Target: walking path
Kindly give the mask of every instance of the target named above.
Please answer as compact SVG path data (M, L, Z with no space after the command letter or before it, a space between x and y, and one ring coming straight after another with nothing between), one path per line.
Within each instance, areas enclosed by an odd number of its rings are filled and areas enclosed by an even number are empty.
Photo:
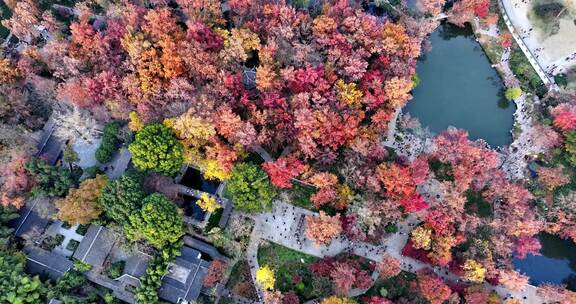
M511 21L508 12L509 10L514 18L515 16L515 20L519 18L514 14L513 15L513 10L510 5L511 5L511 1L507 1L507 4L502 3L502 1L498 0L498 4L502 14L501 14L506 24L514 39L517 43L527 58L530 63L546 86L550 88L557 88L555 85L554 79L547 74L544 69L537 60L520 35L519 35Z
M536 155L546 150L542 147L535 144L533 139L539 136L534 129L535 122L532 118L533 104L537 104L539 100L537 96L529 96L524 93L515 100L516 110L513 115L515 128L520 128L521 131L510 145L505 153L501 153L502 164L502 168L506 173L508 178L512 180L520 180L524 178L527 165L526 158L531 155ZM495 65L504 80L506 87L515 87L520 86L520 82L509 67L510 48L505 48L499 63ZM478 20L474 20L474 27L477 34L494 38L498 38L499 35L494 26L491 26L489 30L482 30Z

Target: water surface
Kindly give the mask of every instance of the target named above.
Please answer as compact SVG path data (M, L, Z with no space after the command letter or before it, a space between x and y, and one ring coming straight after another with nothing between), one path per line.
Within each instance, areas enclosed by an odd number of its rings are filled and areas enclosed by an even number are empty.
M563 240L556 236L544 233L538 235L542 246L540 253L542 255L529 255L524 259L514 259L513 262L514 267L529 276L531 284L537 286L544 283L565 284L571 290L576 291L576 244L569 240Z
M423 126L428 128L435 133L440 133L449 126L453 126L467 130L471 139L483 138L492 146L502 146L511 143L512 139L510 132L513 125L513 113L516 107L504 98L502 81L474 37L470 27L460 28L444 23L430 37L432 50L424 54L418 62L417 73L420 79L420 83L413 91L413 99L409 102L404 111L419 119Z

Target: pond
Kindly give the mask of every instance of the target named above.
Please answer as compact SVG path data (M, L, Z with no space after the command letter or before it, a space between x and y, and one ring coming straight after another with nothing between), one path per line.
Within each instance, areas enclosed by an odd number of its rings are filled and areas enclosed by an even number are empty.
M432 50L422 55L418 62L417 73L420 79L420 83L413 91L413 98L403 110L411 115L419 119L423 127L428 127L433 133L440 133L448 127L453 126L467 130L471 139L484 139L492 146L503 146L512 142L510 131L513 125L513 113L515 109L515 105L504 98L504 88L501 79L477 42L470 27L460 28L444 23L430 36Z
M198 190L212 194L216 194L219 184L219 183L214 181L206 180L203 176L202 172L194 168L188 167L185 173L180 182L181 184L190 188ZM185 212L187 216L191 217L200 222L205 219L206 212L199 207L196 203L197 199L188 195L184 196L185 204Z
M540 253L542 255L529 255L524 259L513 259L514 267L530 277L530 283L536 286L544 283L565 284L571 291L576 291L576 244L569 240L565 240L553 235L543 233L538 236L542 246Z
M219 184L218 182L207 180L203 177L203 174L199 170L188 167L186 171L180 182L181 184L190 188L203 191L211 194L215 194L218 188Z

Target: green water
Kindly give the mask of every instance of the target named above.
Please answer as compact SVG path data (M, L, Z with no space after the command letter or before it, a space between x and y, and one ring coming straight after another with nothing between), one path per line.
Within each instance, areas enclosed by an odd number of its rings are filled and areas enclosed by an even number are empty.
M530 283L534 285L540 285L544 283L551 283L559 285L566 285L567 288L576 292L576 244L569 240L563 240L553 235L542 233L538 236L542 247L540 251L540 255L529 255L524 259L519 259L515 258L513 261L515 268L526 274L530 277Z
M413 98L403 110L420 120L422 126L427 127L434 133L440 133L449 126L453 126L467 130L471 139L483 138L492 146L503 146L512 142L510 131L513 125L513 113L516 107L504 98L502 81L474 37L471 28L460 28L443 23L430 37L432 50L424 54L418 63L417 72L421 82L413 91Z

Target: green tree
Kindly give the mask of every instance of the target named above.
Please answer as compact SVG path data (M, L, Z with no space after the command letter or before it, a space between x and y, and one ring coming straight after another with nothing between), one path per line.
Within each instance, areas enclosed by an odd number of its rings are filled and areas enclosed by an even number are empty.
M25 257L22 253L11 254L4 252L0 252L0 303L39 303L46 303L46 300L42 298L45 293L45 288L40 280L37 276L31 277L24 272L25 262Z
M88 282L84 274L80 271L76 269L71 269L64 274L57 282L56 285L52 288L48 294L48 298L56 298L67 304L99 303L98 295L94 291L85 289Z
M521 96L523 92L522 91L520 87L512 87L514 88L510 88L505 91L505 96L507 100L511 101L515 100Z
M576 131L571 131L566 135L565 144L564 148L567 154L566 155L566 159L572 166L576 166Z
M78 155L76 151L73 148L71 144L67 144L64 148L63 151L63 160L69 164L70 170L72 170L72 164L77 162L80 160Z
M151 171L170 176L174 175L179 171L183 161L183 146L174 136L172 130L160 124L155 123L147 125L137 134L134 142L130 144L129 149L132 154L132 161L137 169L143 171Z
M237 164L232 172L232 175L226 187L227 194L233 202L236 208L242 211L249 212L260 212L270 210L272 206L272 201L278 192L271 184L267 174L256 165L248 163Z
M154 193L143 199L143 205L139 213L136 213L130 216L130 220L132 228L130 231L127 231L129 238L134 239L144 238L152 245L159 249L171 244L176 243L184 234L183 221L181 215L173 202L172 202L163 195L159 193Z
M181 240L163 249L161 253L154 256L147 269L146 274L141 279L140 286L137 288L135 296L136 302L140 304L154 304L159 303L157 290L161 287L161 279L166 273L168 263L176 257L180 255L180 250L183 244Z
M25 166L28 173L34 176L37 185L32 190L32 194L45 194L51 197L59 196L60 197L65 195L68 191L68 189L76 185L78 180L72 173L71 171L60 167L55 167L51 166L44 161L37 158L33 158L27 162Z
M108 183L108 185L104 188L100 197L100 203L107 217L119 224L127 224L131 215L139 213L142 205L142 201L146 195L142 189L142 181L138 175L131 173L126 173L119 178Z
M17 211L14 207L10 206L4 206L0 205L0 250L6 250L12 238L13 233L13 229L8 226L8 223L12 220L19 217Z
M101 145L99 147L96 151L95 154L96 159L101 163L106 163L111 161L114 154L117 150L121 142L118 135L120 131L120 124L117 122L112 122L105 126L103 132Z

